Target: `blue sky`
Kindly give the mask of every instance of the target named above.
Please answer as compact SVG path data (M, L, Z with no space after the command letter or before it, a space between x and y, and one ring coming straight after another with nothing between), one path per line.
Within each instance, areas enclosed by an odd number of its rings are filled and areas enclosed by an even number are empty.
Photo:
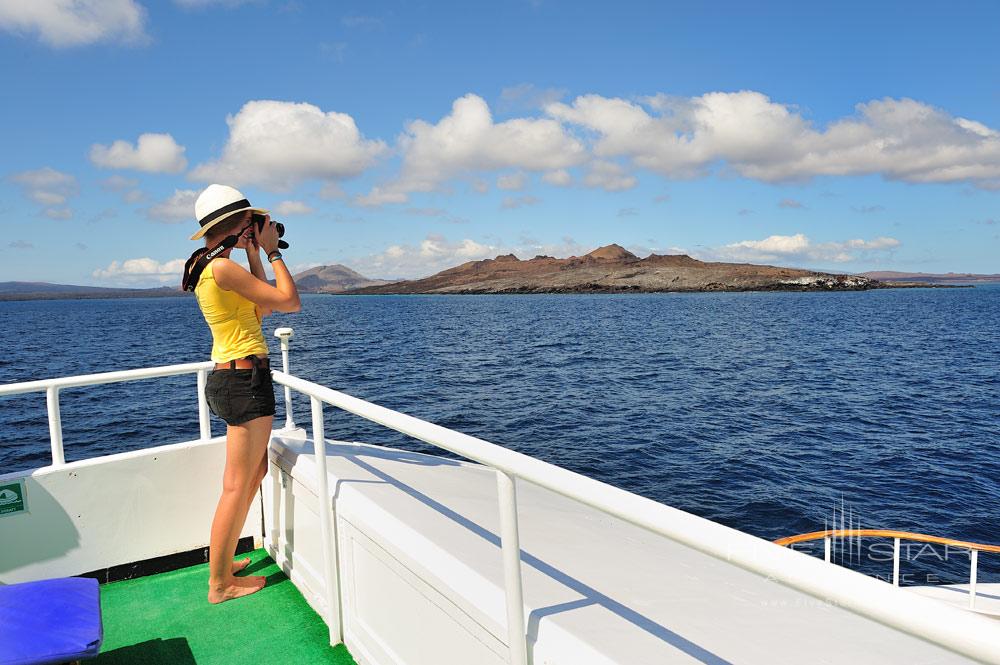
M0 164L0 279L139 286L177 283L181 260L193 250L193 199L210 181L232 184L287 223L293 267L342 262L372 277L419 277L464 261L502 254L569 256L615 241L639 254L684 252L706 260L749 261L847 271L875 269L1000 272L1000 5L990 1L940 3L606 3L564 2L460 3L159 0L0 0L0 79L4 102Z

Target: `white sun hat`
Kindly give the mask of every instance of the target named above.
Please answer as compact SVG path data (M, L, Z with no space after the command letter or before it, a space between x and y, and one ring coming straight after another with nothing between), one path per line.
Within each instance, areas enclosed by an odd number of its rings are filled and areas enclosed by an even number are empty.
M201 228L189 239L196 240L204 236L207 231L217 224L237 213L249 210L263 214L269 213L267 210L253 207L242 193L233 187L217 184L211 184L200 194L195 203L195 216Z

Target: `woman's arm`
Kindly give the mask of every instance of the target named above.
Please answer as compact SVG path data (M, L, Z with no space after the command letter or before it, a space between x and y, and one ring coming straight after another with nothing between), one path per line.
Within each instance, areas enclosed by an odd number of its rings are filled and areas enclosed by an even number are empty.
M255 239L251 239L246 248L247 257L250 268L250 272L258 279L264 282L268 282L260 256L260 248ZM272 310L266 307L261 307L261 317L265 317L271 314Z
M246 250L248 262L250 267L250 273L262 281L268 282L260 256L260 249L256 246L252 247L248 246Z
M276 287L264 282L230 259L218 258L213 261L213 274L217 284L223 289L234 291L263 308L285 312L296 312L300 310L299 296L293 280L282 259L272 263L276 279Z
M275 260L271 265L275 275L276 285L271 286L229 259L219 258L214 261L213 274L217 283L221 288L234 291L263 308L286 312L298 312L301 306L298 291L292 278L282 259ZM278 237L274 223L269 220L259 235L260 246L269 254L277 249Z

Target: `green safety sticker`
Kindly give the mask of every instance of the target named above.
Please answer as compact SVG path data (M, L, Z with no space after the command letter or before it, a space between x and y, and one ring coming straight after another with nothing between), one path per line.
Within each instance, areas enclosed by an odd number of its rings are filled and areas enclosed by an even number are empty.
M25 487L23 479L12 482L4 482L0 481L0 515L24 512L26 511L26 504Z

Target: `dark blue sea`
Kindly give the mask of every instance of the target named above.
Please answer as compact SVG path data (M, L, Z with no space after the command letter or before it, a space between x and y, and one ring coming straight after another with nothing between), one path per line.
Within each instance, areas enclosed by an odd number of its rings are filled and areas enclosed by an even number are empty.
M992 543L1000 540L1000 287L925 289L840 293L756 293L482 296L305 296L301 313L274 316L264 322L273 355L279 356L274 327L293 326L292 372L371 401L489 440L767 539L820 529L842 505L865 528L894 528ZM207 360L212 342L193 298L0 302L0 383ZM196 387L194 375L62 391L62 417L67 460L198 438ZM0 473L47 465L49 450L44 393L0 399ZM967 580L968 556L911 550L902 568L909 583ZM432 452L426 445L328 408L326 435ZM980 556L980 581L1000 581L1000 554ZM862 567L874 574L887 573L892 566L865 556ZM308 423L308 402L296 401L299 422Z

